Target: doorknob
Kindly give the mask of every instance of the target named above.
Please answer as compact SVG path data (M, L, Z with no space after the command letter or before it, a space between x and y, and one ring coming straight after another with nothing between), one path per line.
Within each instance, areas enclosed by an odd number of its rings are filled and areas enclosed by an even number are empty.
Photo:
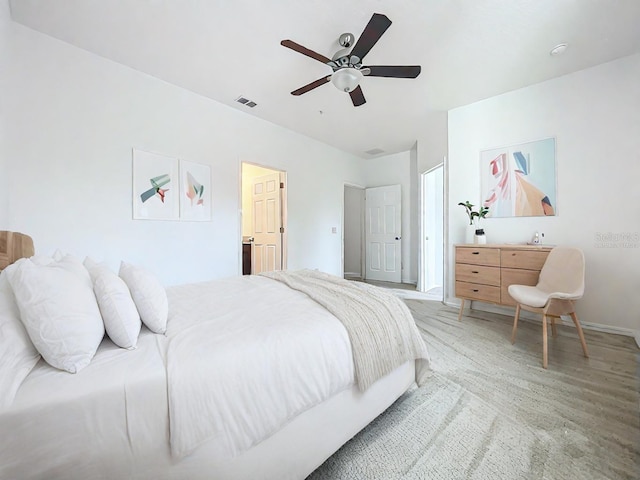
M399 240L402 238L400 237L395 237L395 240Z

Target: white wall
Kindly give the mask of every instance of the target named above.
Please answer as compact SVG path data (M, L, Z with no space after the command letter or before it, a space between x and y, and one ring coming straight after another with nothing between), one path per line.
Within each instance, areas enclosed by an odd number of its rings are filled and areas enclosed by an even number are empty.
M4 97L0 95L0 230L8 229L9 225L9 195L8 188L9 184L8 167L8 152L6 146L6 133L7 129L6 108L4 102ZM8 47L10 38L9 31L7 27L10 23L10 15L8 2L0 1L0 92L7 91L7 77L4 73L9 69L9 58Z
M401 184L402 201L401 205L402 211L402 237L401 241L402 257L402 283L416 283L416 277L417 258L412 258L411 234L412 215L417 215L411 211L411 151L379 157L365 161L364 165L365 171L365 186L372 187Z
M448 112L444 111L438 111L429 113L422 123L422 130L416 146L417 150L417 173L421 174L442 163L444 158L448 153Z
M341 274L341 223L344 182L362 183L362 160L254 117L120 65L0 18L3 39L8 38L8 58L3 58L1 102L8 119L6 144L2 156L11 162L2 166L2 182L9 182L6 197L11 199L7 227L32 235L38 252L49 253L58 248L82 257L88 254L116 268L121 258L147 267L156 273L166 285L236 275L240 272L240 161L268 165L288 172L289 268L316 268L335 274ZM213 185L213 222L132 221L132 147L212 165ZM331 233L331 226L339 227L336 235Z
M479 152L484 149L556 136L558 216L488 219L483 223L489 242L527 242L535 231L545 232L546 243L577 246L585 252L587 267L585 296L578 304L578 314L583 322L636 330L640 327L640 191L638 186L640 167L640 55L636 55L449 111L449 177L448 214L449 239L448 300L453 301L453 244L463 242L466 215L457 203L468 199L474 203L480 201ZM600 236L611 233L627 239L603 241Z
M362 260L364 256L363 247L364 203L364 189L356 187L345 186L344 191L344 273L353 276L363 277L362 266Z

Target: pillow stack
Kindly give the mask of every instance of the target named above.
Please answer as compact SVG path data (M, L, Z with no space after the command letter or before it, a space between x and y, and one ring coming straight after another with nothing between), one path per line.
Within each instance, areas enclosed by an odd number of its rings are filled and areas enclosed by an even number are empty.
M93 291L91 279L80 261L67 254L62 260L40 265L28 258L18 263L9 279L20 313L20 318L35 348L50 365L75 374L90 363L104 335L104 326Z
M53 258L38 256L19 260L0 273L0 408L10 404L19 386L37 362L40 356L53 367L75 374L89 364L106 333L117 346L131 350L136 347L142 323L155 333L165 333L167 324L168 306L166 291L155 277L144 269L122 262L118 276L107 267L88 258L82 263L74 257L56 252Z

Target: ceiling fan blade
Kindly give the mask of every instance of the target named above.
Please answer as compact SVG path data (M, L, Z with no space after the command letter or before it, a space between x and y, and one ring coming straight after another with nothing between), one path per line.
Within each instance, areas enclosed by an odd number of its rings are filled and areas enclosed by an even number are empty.
M380 77L407 78L416 78L421 72L421 66L367 66L360 70L369 69L369 73L363 72L363 74L367 76Z
M303 94L324 84L330 81L331 76L327 76L319 79L291 92L292 95L298 96Z
M360 86L359 86L352 90L349 94L352 100L354 106L357 107L362 105L367 102L366 101L364 95Z
M321 62L326 64L332 60L329 58L292 41L293 40L282 40L281 45Z
M361 61L389 27L392 22L385 15L374 13L369 22L360 36L351 52L351 56L357 56Z

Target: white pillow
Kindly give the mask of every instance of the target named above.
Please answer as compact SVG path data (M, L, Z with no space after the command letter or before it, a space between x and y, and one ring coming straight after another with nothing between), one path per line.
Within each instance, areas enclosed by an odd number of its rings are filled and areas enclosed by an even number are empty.
M113 272L104 264L100 264L87 257L83 263L89 272L93 283L93 288L104 323L106 333L115 344L123 348L132 349L136 347L141 327L141 320L129 290L124 281Z
M41 266L47 265L57 260L50 256L36 254L29 259L35 264Z
M0 409L10 406L20 385L38 361L40 356L30 339L20 319L19 311L8 278L24 259L22 259L8 267L0 273Z
M43 265L37 265L28 259L20 263L9 278L19 309L22 321L31 340L44 359L52 366L75 374L90 363L104 335L104 327L93 291L90 276L80 261L67 254L61 261Z
M142 268L121 262L119 275L124 281L128 287L142 321L150 330L156 333L165 333L168 315L168 301L166 291L154 275Z

